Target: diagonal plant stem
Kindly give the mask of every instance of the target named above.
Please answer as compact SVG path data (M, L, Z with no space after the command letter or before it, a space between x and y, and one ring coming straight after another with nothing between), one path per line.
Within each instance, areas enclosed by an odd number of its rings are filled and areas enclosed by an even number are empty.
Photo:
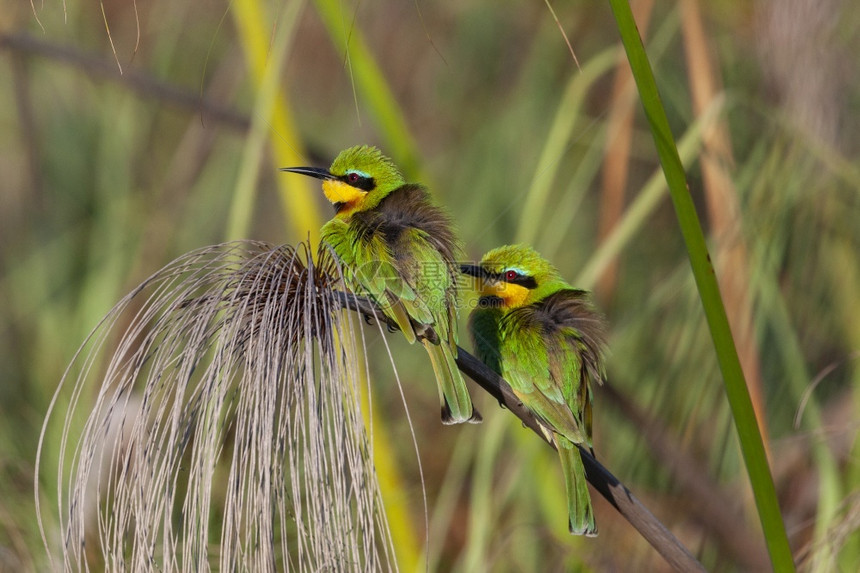
M265 86L266 68L274 63L277 68L277 60L284 58L284 54L272 54L270 50L278 50L279 46L267 44L266 39L270 36L265 22L270 21L266 13L264 4L257 0L236 0L230 6L242 50L257 92L268 90L271 106L262 106L271 108L263 123L271 125L271 136L269 140L272 156L276 162L282 165L298 165L304 163L305 155L294 118L287 92L277 84L277 73L273 72ZM290 222L290 232L299 238L307 232L314 241L318 236L321 218L319 208L314 201L306 199L312 196L310 182L278 178L284 220ZM282 22L280 26L293 27L304 3L293 5L285 9L284 20L294 20ZM275 42L281 41L280 51L287 50L290 32L282 30L276 33ZM238 234L242 227L239 220L231 231Z
M664 558L671 566L680 571L705 571L704 567L662 523L611 472L591 456L588 451L580 447L588 481ZM463 348L458 347L457 363L460 369L497 400L502 407L507 409L542 439L546 439L536 419L515 395L504 379ZM374 319L388 326L390 330L396 330L398 325L389 319L367 298L337 291L336 297L344 307L360 313L370 319Z
M669 188L711 334L722 373L728 398L773 567L777 571L794 571L795 569L761 435L729 325L705 239L687 184L685 174L657 88L654 77L629 5L628 0L609 0L616 20Z
M760 534L751 530L744 519L735 494L726 490L710 476L700 462L683 447L659 421L649 417L633 400L607 382L601 387L600 397L619 410L641 435L656 461L669 472L674 483L678 485L685 499L690 500L688 513L705 526L718 539L720 550L733 557L741 570L754 571L766 570L769 562L766 550L762 543Z
M118 74L113 61L91 55L73 46L55 43L24 33L7 33L4 31L0 33L0 51L7 50L15 55L37 56L72 68L93 79L116 83L141 97L156 99L174 106L199 112L204 119L233 130L246 131L249 127L249 120L246 115L224 104L209 98L158 79L153 76L134 69L124 71L122 75Z
M696 559L681 543L634 495L631 491L606 468L591 456L589 452L578 445L586 471L587 480L664 558L671 565L679 571L706 571ZM485 390L496 398L503 407L508 409L535 433L545 439L536 419L513 393L508 384L497 374L475 357L463 349L458 347L457 366Z
M256 201L258 176L269 136L270 126L276 110L280 111L284 118L288 117L287 104L278 98L281 72L296 30L303 2L292 2L287 4L282 21L274 33L265 66L254 70L256 83L256 98L249 131L245 139L243 152L232 201L227 229L227 240L236 240L246 237L251 226ZM311 229L319 228L319 216L311 202L301 195L290 198L289 212L294 213L298 205L307 212L294 214L298 219L294 221L300 225L307 223ZM285 156L278 160L293 161L293 157ZM236 11L240 10L242 3L236 3ZM254 62L250 52L246 58ZM248 20L247 14L240 21ZM282 119L288 127L290 122ZM253 48L245 48L249 53Z
M411 134L404 114L388 81L372 53L359 27L349 20L355 18L355 14L345 13L343 4L337 0L314 0L315 7L327 30L332 41L345 55L345 62L350 68L350 73L354 79L355 98L361 97L361 104L367 107L381 136L384 140L392 156L410 181L420 172L415 141ZM419 178L426 181L426 176Z

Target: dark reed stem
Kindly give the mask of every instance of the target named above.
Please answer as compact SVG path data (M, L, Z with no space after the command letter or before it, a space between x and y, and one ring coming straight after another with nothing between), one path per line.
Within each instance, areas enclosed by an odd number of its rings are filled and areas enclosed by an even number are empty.
M633 494L628 488L586 450L579 447L588 481L661 555L671 565L678 571L706 571L704 567L690 552ZM502 407L507 409L549 445L535 418L513 393L507 382L474 356L459 346L457 362L460 369L497 400ZM396 323L387 318L369 299L338 291L337 296L343 306L385 324L392 330L397 329Z
M93 56L76 48L53 43L28 34L9 34L0 32L0 51L9 50L18 55L40 56L72 67L93 78L118 83L141 96L155 99L205 114L205 119L213 121L235 130L246 131L250 124L249 117L229 107L210 100L199 94L159 80L145 73L132 69L121 74L114 62Z

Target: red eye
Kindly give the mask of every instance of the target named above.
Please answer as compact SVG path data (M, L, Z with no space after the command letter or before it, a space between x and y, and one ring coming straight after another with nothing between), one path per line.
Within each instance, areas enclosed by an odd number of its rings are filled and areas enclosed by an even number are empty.
M505 272L505 280L509 281L513 281L514 280L519 276L518 273L514 270L509 270Z
M360 177L357 173L352 172L347 175L347 179L349 183L354 183L358 181Z

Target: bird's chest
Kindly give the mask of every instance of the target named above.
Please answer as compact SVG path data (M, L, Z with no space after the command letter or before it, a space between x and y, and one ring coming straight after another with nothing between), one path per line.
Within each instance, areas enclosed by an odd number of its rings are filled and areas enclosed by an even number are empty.
M349 276L355 273L368 265L375 268L381 263L392 264L399 270L397 274L402 274L408 265L408 257L403 256L404 249L402 245L402 230L377 219L353 217L350 221L332 220L322 228L322 240L332 249L344 268L345 273Z
M348 226L347 232L353 244L359 247L371 247L375 244L383 244L394 250L402 241L407 227L393 223L380 216L372 216L370 217L354 217Z

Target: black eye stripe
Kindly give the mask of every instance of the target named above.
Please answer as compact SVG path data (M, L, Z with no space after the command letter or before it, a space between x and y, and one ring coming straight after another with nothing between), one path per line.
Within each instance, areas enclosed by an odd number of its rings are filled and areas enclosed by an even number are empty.
M375 180L371 177L364 177L360 176L354 181L350 181L350 175L356 175L353 173L351 174L347 174L337 178L341 181L351 186L366 192L375 189Z
M537 288L537 281L531 276L518 275L515 279L507 279L504 272L499 272L497 273L488 273L489 276L498 281L518 285L531 290Z
M537 283L533 277L529 276L520 276L513 281L508 281L514 283L512 284L517 284L531 290L537 288Z

